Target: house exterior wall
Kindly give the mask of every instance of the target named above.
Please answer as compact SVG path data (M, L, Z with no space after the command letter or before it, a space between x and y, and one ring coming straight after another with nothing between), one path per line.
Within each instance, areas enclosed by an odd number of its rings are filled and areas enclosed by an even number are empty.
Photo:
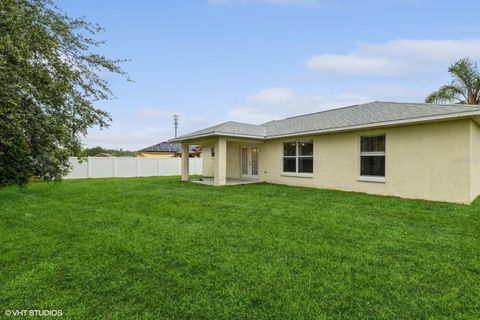
M470 128L471 132L470 137L470 152L471 154L469 163L470 165L470 200L473 201L480 193L480 126L472 120L470 123Z
M350 191L441 201L468 203L480 193L480 164L472 160L472 155L480 160L480 128L470 120L451 121L339 133L326 134L297 138L286 138L266 141L259 149L259 172L261 181L273 183ZM386 177L384 183L358 181L360 166L360 136L384 134L386 138ZM312 178L283 176L283 143L298 140L314 140L314 172Z
M241 143L239 142L238 142L231 141L227 142L227 177L230 178L240 178L240 160L241 162L240 153Z
M202 175L208 177L213 177L214 173L214 159L211 155L211 150L214 146L213 144L209 144L207 145L203 145L203 149L202 156L203 160L202 167Z

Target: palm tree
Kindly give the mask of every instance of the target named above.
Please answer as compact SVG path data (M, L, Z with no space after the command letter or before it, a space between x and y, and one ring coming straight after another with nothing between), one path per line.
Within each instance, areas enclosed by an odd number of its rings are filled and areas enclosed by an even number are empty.
M480 72L478 68L477 63L468 58L463 58L458 61L449 67L448 71L454 79L450 84L442 86L439 90L428 95L425 101L428 103L445 103L450 102L462 104L480 105Z

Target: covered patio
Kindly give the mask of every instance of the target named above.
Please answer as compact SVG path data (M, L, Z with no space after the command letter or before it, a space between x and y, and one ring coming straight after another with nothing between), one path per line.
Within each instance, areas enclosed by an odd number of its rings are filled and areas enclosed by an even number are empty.
M182 140L182 154L188 154L190 146L195 145L202 147L203 176L207 176L201 180L191 180L193 182L216 186L247 184L260 182L259 173L259 145L264 142L259 139L253 139L223 136L214 136L206 138ZM182 157L182 181L189 181L189 162L188 157Z

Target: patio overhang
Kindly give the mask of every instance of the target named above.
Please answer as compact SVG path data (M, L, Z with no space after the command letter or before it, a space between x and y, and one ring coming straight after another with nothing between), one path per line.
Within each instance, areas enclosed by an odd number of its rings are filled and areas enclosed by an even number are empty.
M237 179L241 177L233 177L227 175L227 163L228 153L227 142L233 142L245 144L254 144L258 145L263 143L263 139L249 138L234 136L222 136L207 136L180 140L182 147L182 181L189 181L189 164L188 157L184 157L183 155L187 153L190 145L207 146L212 146L215 151L215 156L213 159L213 181L211 184L215 186L227 185L234 180L226 180L229 179L236 179L240 181L249 181L246 179Z
M210 142L215 140L221 137L226 138L233 141L244 140L251 140L262 141L266 138L262 136L248 135L230 134L218 132L214 132L200 135L180 137L168 140L169 142L176 143L182 143L197 144L203 142Z

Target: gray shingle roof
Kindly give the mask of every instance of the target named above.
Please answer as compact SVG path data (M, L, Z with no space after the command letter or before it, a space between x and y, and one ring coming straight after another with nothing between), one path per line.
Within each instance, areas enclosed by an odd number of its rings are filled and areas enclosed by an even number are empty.
M182 148L182 147L181 143L162 142L148 147L143 149L139 150L139 152L143 151L144 152L169 152L180 153ZM198 148L195 146L190 146L190 152L196 152Z
M255 125L237 122L230 121L223 123L193 132L183 136L180 136L179 139L190 136L201 136L209 134L227 134L245 136L260 137L264 137L266 134L266 128L261 125Z
M177 138L180 140L198 136L215 135L232 135L259 138L262 139L278 136L298 134L309 132L333 130L361 126L377 126L383 123L398 121L412 122L425 120L431 117L435 117L462 116L462 113L478 112L480 116L480 106L452 104L401 103L391 102L372 102L367 104L356 105L288 118L280 120L271 121L263 124L257 125L246 124L237 122L227 122L188 134Z

